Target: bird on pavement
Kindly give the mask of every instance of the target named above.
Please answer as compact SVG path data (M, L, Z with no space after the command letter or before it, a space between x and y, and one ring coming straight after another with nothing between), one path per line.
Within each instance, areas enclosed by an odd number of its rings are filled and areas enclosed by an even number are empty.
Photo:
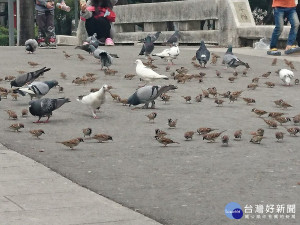
M246 67L246 68L250 68L249 64L242 61L236 56L233 54L232 50L232 46L230 45L227 50L224 56L223 57L223 63L225 64L227 68L229 67L234 68L234 71L238 66L242 65Z
M29 39L25 41L25 49L28 53L32 53L35 52L38 46L38 44L36 40L34 39Z
M171 48L165 49L161 52L159 53L155 53L151 55L156 56L157 56L161 58L162 59L166 60L168 63L169 64L174 65L173 60L174 59L175 59L179 56L180 52L178 45L174 44L170 47Z
M97 49L92 45L89 46L93 54L96 59L100 59L101 65L101 69L103 69L103 67L107 67L108 68L112 65L113 61L113 58L120 58L115 54L110 54L106 51L98 48Z
M210 58L210 51L207 49L203 40L201 40L200 46L198 50L196 52L196 57L201 67L206 67L206 65Z
M24 128L24 124L22 123L14 123L16 124L11 124L9 127L9 129L12 129L14 131L21 132L19 130L22 128Z
M178 88L177 87L173 85L169 85L165 86L146 86L142 87L135 91L135 93L128 98L128 103L129 105L133 105L146 104L142 107L144 108L148 108L150 102L152 105L151 104L151 108L155 108L155 99L162 95L164 93L165 93L170 90L174 90Z
M154 34L149 34L144 38L137 41L141 43L147 42L146 41L147 37L150 37L151 41L154 43L159 37L161 33L161 31L159 31Z
M60 143L72 149L73 151L75 146L76 147L80 142L84 142L85 141L81 138L75 138L70 140L58 142L55 143Z
M39 118L35 123L47 123L49 120L50 116L51 116L53 111L59 108L66 103L71 101L67 98L56 98L58 99L42 98L44 99L33 100L29 102L29 112L34 116L38 116ZM48 117L46 121L42 122L40 121L41 117L43 117L46 116Z
M112 136L105 134L98 133L100 134L96 134L93 136L85 139L88 139L86 140L94 139L98 141L99 143L103 143L103 142L111 140L112 142L113 140Z
M12 88L13 87L21 87L27 83L31 83L32 82L40 76L44 74L46 72L50 70L50 68L42 67L44 68L35 71L20 75L10 82Z
M175 43L178 44L180 36L180 33L177 29L168 39L165 44L173 45L171 44Z
M98 109L100 108L102 104L104 104L106 100L106 96L105 95L108 90L109 92L110 87L106 84L104 84L99 91L95 92L93 92L85 96L79 96L77 100L78 101L88 106L88 108L92 111L92 115L94 119L100 118L94 113L96 113L96 109Z
M174 144L172 143L181 144L178 142L176 142L169 138L167 138L163 136L155 136L155 139L160 143L164 145L165 148L168 144Z
M92 132L92 128L85 128L83 129L82 130L82 131L84 135L84 138L86 136L90 136Z
M44 130L40 129L36 129L32 130L29 130L29 134L30 132L33 136L38 138L39 140L39 137L43 134L45 134Z
M281 69L279 72L279 76L282 81L283 81L284 85L286 85L290 86L291 82L291 81L294 77L294 73L290 70L286 69Z
M16 89L15 92L17 92L23 96L27 95L26 94L30 95L31 99L34 97L40 98L47 94L50 90L52 88L58 85L58 83L56 80L53 80L49 81L45 81L41 82L39 81L35 81L28 85L27 87L21 88Z
M161 75L149 68L144 65L140 59L137 59L136 62L136 73L140 78L148 83L158 79L163 79L168 80L169 78L165 75Z
M152 41L150 36L147 36L146 39L147 40L143 43L142 48L139 54L140 55L145 55L147 57L151 54L154 49L154 45L153 41Z

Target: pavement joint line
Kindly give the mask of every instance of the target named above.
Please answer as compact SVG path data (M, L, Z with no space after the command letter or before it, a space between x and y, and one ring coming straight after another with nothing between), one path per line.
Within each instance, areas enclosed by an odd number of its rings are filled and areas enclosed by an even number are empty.
M25 210L23 207L8 197L9 196L4 195L3 197L14 204L20 208L20 209Z

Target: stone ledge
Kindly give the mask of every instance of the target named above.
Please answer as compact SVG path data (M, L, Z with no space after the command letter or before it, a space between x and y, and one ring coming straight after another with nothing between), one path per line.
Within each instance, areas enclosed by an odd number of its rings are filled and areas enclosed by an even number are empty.
M59 46L76 46L78 43L77 37L75 36L59 35L56 36L57 44Z

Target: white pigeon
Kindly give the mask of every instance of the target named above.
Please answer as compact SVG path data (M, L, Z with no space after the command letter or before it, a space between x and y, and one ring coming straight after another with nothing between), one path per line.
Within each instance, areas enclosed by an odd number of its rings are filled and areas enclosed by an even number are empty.
M285 69L281 69L279 72L279 76L282 81L283 81L285 85L290 85L291 79L293 79L294 75L294 74L291 70Z
M165 75L161 75L152 70L152 69L145 66L140 59L138 59L135 61L136 65L136 74L141 77L140 78L148 83L153 81L157 79L163 79L168 80L169 78Z
M95 119L99 118L96 114L96 109L98 109L102 106L101 105L105 103L106 97L105 95L106 93L110 88L107 84L104 84L99 91L95 92L93 92L85 96L79 96L77 100L78 101L88 106L88 107L92 112L92 114Z
M172 66L173 64L174 66L173 59L176 59L179 55L180 51L178 45L174 44L173 45L173 46L167 49L165 49L160 53L153 54L153 56L157 56L161 58L166 60L169 64L171 62Z

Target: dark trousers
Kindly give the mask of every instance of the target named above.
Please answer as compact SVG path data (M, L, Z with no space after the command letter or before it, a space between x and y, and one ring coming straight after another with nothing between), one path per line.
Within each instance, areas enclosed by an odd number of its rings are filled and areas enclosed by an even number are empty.
M105 40L105 39L110 37L110 31L111 27L110 23L106 18L102 17L95 19L94 17L90 17L92 18L87 19L85 24L86 30L89 36L92 36L95 32L97 35L97 39L101 40Z
M52 37L55 38L55 34L54 17L54 10L49 10L47 11L36 11L36 20L38 27L38 38L43 38L48 37L48 38Z
M296 41L297 41L299 48L300 46L300 26L299 29L297 33ZM300 3L299 3L296 8L296 10L299 20L300 18Z

